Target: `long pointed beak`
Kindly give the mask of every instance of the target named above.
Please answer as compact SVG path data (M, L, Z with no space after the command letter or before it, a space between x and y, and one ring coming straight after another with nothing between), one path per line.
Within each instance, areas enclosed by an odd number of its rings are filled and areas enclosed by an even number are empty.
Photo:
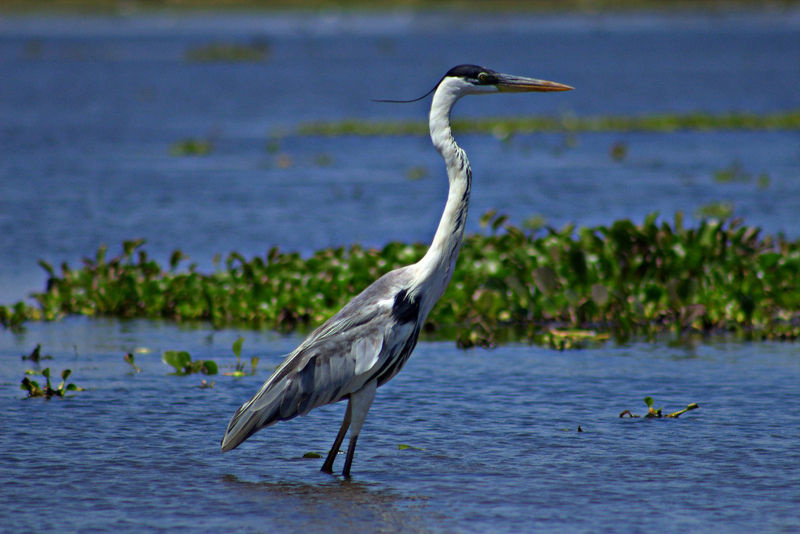
M499 80L496 85L500 92L543 92L566 91L574 89L570 86L554 82L529 78L503 74L496 75Z

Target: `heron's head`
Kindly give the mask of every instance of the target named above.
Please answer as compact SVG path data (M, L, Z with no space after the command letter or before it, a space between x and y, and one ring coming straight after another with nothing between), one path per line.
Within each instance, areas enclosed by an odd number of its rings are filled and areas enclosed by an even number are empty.
M446 84L460 96L470 94L488 94L502 92L518 93L523 92L548 92L572 90L572 87L554 82L506 74L500 73L490 69L474 65L460 65L448 71L438 85Z
M500 73L490 69L474 65L459 65L449 70L433 89L421 97L411 100L375 100L376 102L407 103L415 102L424 98L440 89L446 89L454 100L469 94L491 94L501 92L517 93L524 92L548 92L572 90L574 87L554 82Z

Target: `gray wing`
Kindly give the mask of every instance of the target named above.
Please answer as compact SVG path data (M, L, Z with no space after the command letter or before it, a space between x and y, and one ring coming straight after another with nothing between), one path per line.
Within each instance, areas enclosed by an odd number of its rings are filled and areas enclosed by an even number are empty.
M388 367L392 356L397 354L398 347L407 347L411 338L411 350L418 335L418 327L409 320L407 305L398 321L397 295L405 293L410 277L404 268L385 275L348 303L343 309L313 332L275 371L251 400L240 407L231 420L222 442L222 451L231 450L261 428L308 413L311 409L338 401L358 390Z

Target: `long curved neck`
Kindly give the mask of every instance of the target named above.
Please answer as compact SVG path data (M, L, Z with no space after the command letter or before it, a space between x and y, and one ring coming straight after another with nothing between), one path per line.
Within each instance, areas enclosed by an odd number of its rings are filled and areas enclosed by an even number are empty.
M429 291L427 297L428 305L431 309L444 292L451 278L462 242L464 233L471 188L471 171L466 154L457 144L453 138L450 123L450 111L460 95L456 92L441 86L434 95L430 115L430 131L432 142L445 161L449 183L449 192L444 211L431 245L425 256L417 264L418 276L427 282Z

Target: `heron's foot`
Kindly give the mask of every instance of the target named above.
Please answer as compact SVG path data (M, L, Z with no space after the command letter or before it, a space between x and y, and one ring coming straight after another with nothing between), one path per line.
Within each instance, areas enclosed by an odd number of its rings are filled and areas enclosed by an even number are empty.
M333 474L333 465L336 457L341 451L337 449L332 449L329 453L323 465L319 471L330 474Z

